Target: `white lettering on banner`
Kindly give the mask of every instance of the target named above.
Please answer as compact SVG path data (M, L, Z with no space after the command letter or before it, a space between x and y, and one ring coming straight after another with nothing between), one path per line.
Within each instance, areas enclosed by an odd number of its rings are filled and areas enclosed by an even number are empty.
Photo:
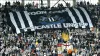
M62 28L61 23L59 23L57 24L58 28Z
M53 28L53 25L55 24L50 24L50 28Z
M57 28L63 28L74 27L78 26L79 27L86 26L84 27L88 26L88 23L61 23L63 24L59 23L57 24L55 24L43 25L31 27L23 28L26 29L33 29L34 27L35 30L40 29L44 29Z
M38 29L44 29L55 28L62 28L61 24L60 23L58 24L52 24L48 25L36 26L33 28ZM32 28L32 27L31 26L31 28Z
M74 27L78 26L78 23L63 23L64 28L70 27Z
M61 13L68 12L68 9L67 11L68 8L65 9L64 10L52 11L47 11L49 12L45 11L38 11L28 12L29 15L36 15L45 14L49 13L50 14Z
M58 28L56 24L55 23L54 28Z
M27 14L32 15L36 15L43 14L47 14L47 12L45 11L37 11L35 12L30 12Z
M36 15L45 14L49 13L50 14L61 13L63 13L67 11L65 10L60 10L56 11L48 11L50 12L44 11L38 11L34 12L36 11L32 12L28 12L29 15Z
M88 26L88 23L63 23L64 28L71 27L76 27L76 26L80 27L84 26Z
M76 29L78 27L78 23L76 23L74 25Z
M42 27L40 26L35 26L35 29L42 29Z
M67 11L65 10L60 10L58 11L49 11L50 15L52 12L53 14L56 13L63 13Z
M66 29L68 26L68 25L64 23L63 24L63 25Z
M79 23L79 27L86 26L88 26L88 23Z
M42 28L47 28L47 29L51 27L48 25L42 25Z

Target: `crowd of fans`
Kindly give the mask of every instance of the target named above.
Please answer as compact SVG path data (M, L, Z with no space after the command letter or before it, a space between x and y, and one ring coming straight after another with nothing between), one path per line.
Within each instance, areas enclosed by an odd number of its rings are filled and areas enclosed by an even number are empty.
M16 35L12 34L8 34L8 37L5 37L1 36L0 39L1 43L0 41L1 45L0 45L1 47L0 48L2 56L6 56L4 55L8 56L12 55L19 56L68 56L66 55L70 56L74 56L77 55L77 56L81 55L79 56L85 56L83 55L88 56L96 55L98 54L99 56L99 50L100 46L99 39L97 39L94 33L86 33L82 34L76 33L71 33L69 37L68 36L68 41L66 41L62 38L63 36L61 35L67 31L55 30L45 30L47 31L43 30L45 31L41 31L29 33L25 33L18 35L14 34Z
M65 33L68 31L60 30L44 30L42 31L32 32L24 33L17 35L12 33L4 34L6 33L1 33L0 38L0 55L3 56L93 56L91 55L98 56L96 55L100 56L100 35L98 38L95 33L90 32L82 34L78 32L73 31L75 30L72 31L76 33L71 33L67 36L69 36L67 41L66 41L62 38L62 34L63 32ZM5 14L7 11L7 10L11 11L9 10L24 10L39 9L38 6L39 5L28 4L24 6L19 2L14 2L12 6L10 3L11 2L6 2L4 6L3 4L2 7L0 3L0 13L3 15L1 16L4 20L5 18ZM100 13L100 5L92 5L91 3L87 2L88 3L84 2L80 2L80 4L78 1L77 6L82 6L88 8L91 13L92 15L93 13L93 18L95 18L99 20L100 16L99 17ZM63 4L59 4L58 7L60 8L64 7ZM66 4L67 7L71 7L70 6L69 2L68 4ZM47 10L47 7L46 8Z

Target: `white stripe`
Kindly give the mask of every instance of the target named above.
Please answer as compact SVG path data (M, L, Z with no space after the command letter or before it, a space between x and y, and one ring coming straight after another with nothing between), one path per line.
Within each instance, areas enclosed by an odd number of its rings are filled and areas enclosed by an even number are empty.
M24 11L24 13L28 22L30 27L32 28L31 31L34 31L35 30L33 26L33 24L29 16L27 11Z
M14 17L13 13L10 12L9 15L10 15L10 19L14 26L15 26L17 34L20 33L20 29L19 29L15 20Z
M51 22L51 18L48 18L50 22Z
M55 18L51 17L52 21L54 21L54 19Z
M20 20L21 26L22 28L26 28L24 22L20 13L21 12L16 12L18 16L19 22ZM24 31L27 31L27 29L24 29Z
M90 28L94 26L93 25L90 19L90 17L84 8L80 7L81 11L82 10L86 17L89 24L89 26Z
M72 13L69 9L70 8L66 8L66 10L71 18L73 22L73 23L77 23L75 19L75 18ZM74 27L77 28L78 28L78 26Z
M73 8L79 18L82 24L83 23L84 23L83 17L82 17L80 13L77 9ZM87 28L84 26L82 26L82 28Z

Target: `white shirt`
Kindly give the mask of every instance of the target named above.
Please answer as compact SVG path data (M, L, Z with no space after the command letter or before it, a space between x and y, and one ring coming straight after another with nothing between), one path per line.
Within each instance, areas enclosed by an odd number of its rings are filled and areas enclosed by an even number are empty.
M3 53L4 51L4 49L2 49L0 53Z
M44 56L46 56L46 53L44 53Z
M68 38L72 39L74 37L71 36Z
M92 55L95 56L97 56L97 54Z
M75 56L75 53L73 51L72 56Z
M39 50L38 46L36 49L37 50Z
M55 50L53 50L53 53L55 53Z
M7 49L5 52L5 54L8 54L9 53Z

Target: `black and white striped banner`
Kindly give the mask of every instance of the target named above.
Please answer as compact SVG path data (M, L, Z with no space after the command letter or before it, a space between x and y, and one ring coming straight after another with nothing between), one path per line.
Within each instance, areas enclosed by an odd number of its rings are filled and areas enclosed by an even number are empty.
M89 27L89 28L93 27L93 22L88 12L85 8L81 7L77 8L66 8L62 10L40 10L26 11L13 11L8 13L7 15L8 19L7 22L8 20L8 25L12 27L12 28L16 30L17 33L25 32L29 30L29 28L32 32L33 31L40 29L45 29L58 28L62 28L73 27L77 28L82 27L80 28L85 28Z

